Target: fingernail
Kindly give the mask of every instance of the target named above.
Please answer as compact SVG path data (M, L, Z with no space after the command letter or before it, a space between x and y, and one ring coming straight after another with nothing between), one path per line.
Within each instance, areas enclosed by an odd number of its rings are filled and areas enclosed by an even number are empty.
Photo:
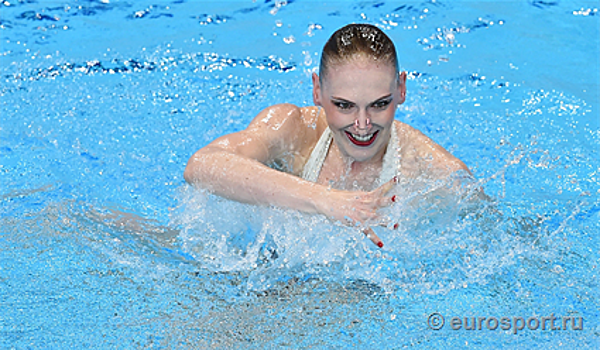
M393 195L391 199L393 203L394 202L396 201L396 195Z
M398 183L398 178L399 177L395 176L393 178L394 183Z
M395 223L393 227L394 230L398 229L399 225L398 223Z
M384 247L383 246L383 241L382 243L381 241L377 243L377 246L380 248Z

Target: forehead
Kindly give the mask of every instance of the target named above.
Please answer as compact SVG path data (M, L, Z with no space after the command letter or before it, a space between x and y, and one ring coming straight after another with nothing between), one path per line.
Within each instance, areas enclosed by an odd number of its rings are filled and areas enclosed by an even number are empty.
M365 100L372 101L394 92L397 85L396 72L394 66L388 63L362 59L354 59L354 60L338 63L330 66L322 82L322 88L324 93L329 97L334 97L343 98L352 101L356 101Z

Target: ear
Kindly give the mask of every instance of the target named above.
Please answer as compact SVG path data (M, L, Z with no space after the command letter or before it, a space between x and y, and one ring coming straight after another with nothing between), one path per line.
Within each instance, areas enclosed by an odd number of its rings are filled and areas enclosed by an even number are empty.
M398 78L398 89L400 97L398 105L399 104L401 104L405 102L406 94L406 83L407 75L405 71L399 73Z
M313 94L313 101L316 106L322 106L321 101L321 87L319 77L316 73L312 73Z

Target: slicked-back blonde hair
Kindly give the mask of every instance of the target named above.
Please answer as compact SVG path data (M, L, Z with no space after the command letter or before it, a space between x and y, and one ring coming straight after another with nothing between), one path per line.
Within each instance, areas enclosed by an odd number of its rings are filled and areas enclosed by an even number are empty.
M382 30L375 26L368 24L350 24L341 28L334 32L325 45L321 56L320 65L319 77L322 82L329 68L333 65L344 63L362 56L377 61L392 65L395 69L397 76L399 71L399 67L397 55L395 47L392 41Z

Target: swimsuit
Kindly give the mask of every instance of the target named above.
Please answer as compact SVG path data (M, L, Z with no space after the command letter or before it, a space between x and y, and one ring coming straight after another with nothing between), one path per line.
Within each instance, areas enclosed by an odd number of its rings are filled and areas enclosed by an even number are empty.
M313 182L317 182L319 175L333 138L331 130L328 126L319 139L302 171L301 178ZM382 171L377 181L376 188L390 180L399 173L400 161L399 152L400 148L396 130L395 123L393 123L390 137L385 154L383 158Z

